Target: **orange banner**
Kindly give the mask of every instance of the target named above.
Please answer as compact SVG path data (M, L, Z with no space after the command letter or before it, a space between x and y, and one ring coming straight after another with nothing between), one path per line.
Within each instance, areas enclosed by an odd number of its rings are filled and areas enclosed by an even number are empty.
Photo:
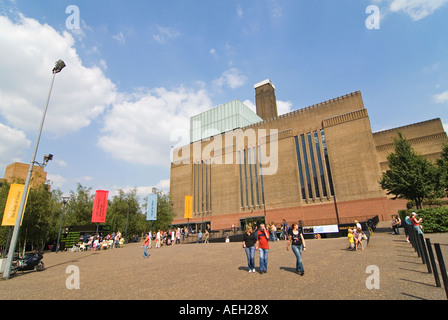
M93 206L92 217L92 223L105 223L106 219L107 208L108 200L108 191L98 190L97 189L96 193Z
M5 208L2 222L2 226L15 226L16 221L18 213L23 192L25 186L21 184L11 184ZM22 223L24 214L22 216L21 225ZM26 201L25 206L26 208Z
M192 207L193 197L191 196L185 196L185 201L184 218L187 219L191 219L193 218L192 213L193 209Z

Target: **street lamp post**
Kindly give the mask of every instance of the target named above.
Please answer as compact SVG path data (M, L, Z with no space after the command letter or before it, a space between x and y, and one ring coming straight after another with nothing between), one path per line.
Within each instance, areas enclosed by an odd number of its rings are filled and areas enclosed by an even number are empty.
M9 279L14 253L16 247L16 243L18 239L22 217L25 209L25 205L28 193L28 189L29 187L37 152L38 147L49 102L56 74L60 72L66 65L62 60L58 60L55 65L52 71L53 75L50 88L41 121L35 144L34 150L32 156L29 167L21 200L11 241L10 245L9 252L6 262L5 269L3 276L4 279Z
M60 224L58 236L57 244L55 252L58 253L60 246L60 241L62 228L63 218L65 212L65 208L69 198L71 197L62 197L63 201L63 206L62 211Z

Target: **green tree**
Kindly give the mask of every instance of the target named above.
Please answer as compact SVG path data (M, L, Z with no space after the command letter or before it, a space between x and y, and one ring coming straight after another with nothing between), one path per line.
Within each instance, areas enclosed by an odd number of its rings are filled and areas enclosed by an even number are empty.
M134 235L140 235L145 231L144 216L139 205L139 200L137 195L137 191L135 188L128 193L126 193L122 190L118 190L118 195L113 196L112 201L109 201L106 219L106 224L110 225L113 231L120 231L124 237L125 235L127 225L127 235L129 240Z
M421 210L423 200L435 198L440 195L440 190L437 186L438 172L437 167L431 162L422 156L416 153L412 148L409 142L399 133L397 138L394 139L395 151L388 156L388 160L390 169L383 173L380 183L382 189L387 190L387 195L395 195L395 198L402 198L415 201L416 207Z
M30 189L26 206L23 218L22 227L20 228L19 241L31 246L31 250L37 247L43 248L45 244L50 237L50 234L54 234L55 227L53 223L54 222L53 218L58 214L58 207L54 205L51 192L49 192L46 186L43 184L38 187Z
M440 189L443 190L444 196L448 196L448 143L443 146L442 154L441 157L437 161L437 163L439 171L439 177L438 181Z
M76 192L71 191L69 200L68 201L64 218L64 226L77 225L86 225L91 223L92 217L92 211L94 199L94 194L92 194L91 188L87 188L78 183Z
M3 215L9 191L10 185L9 183L5 182L4 181L0 187L0 212L2 218L4 216ZM0 227L0 247L2 248L2 252L4 252L5 247L7 240L8 234L11 227Z

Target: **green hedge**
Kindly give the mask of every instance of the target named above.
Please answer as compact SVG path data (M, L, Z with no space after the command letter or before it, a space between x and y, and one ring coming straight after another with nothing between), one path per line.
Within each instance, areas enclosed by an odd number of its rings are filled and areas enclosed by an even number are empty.
M400 210L399 214L403 224L405 223L404 219L407 214L415 211L418 215L418 217L423 219L423 221L420 225L422 228L423 232L428 233L441 233L448 232L448 207L442 207L438 208L432 208L417 210L411 210L413 209L405 210Z

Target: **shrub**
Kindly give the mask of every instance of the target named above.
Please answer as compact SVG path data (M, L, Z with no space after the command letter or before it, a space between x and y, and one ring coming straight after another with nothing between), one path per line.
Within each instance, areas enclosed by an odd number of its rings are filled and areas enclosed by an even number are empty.
M448 207L441 207L439 208L432 208L417 210L418 211L412 210L400 210L399 214L404 226L405 221L404 220L406 215L411 212L415 211L418 215L418 217L423 219L423 222L420 224L424 233L441 233L448 232Z

